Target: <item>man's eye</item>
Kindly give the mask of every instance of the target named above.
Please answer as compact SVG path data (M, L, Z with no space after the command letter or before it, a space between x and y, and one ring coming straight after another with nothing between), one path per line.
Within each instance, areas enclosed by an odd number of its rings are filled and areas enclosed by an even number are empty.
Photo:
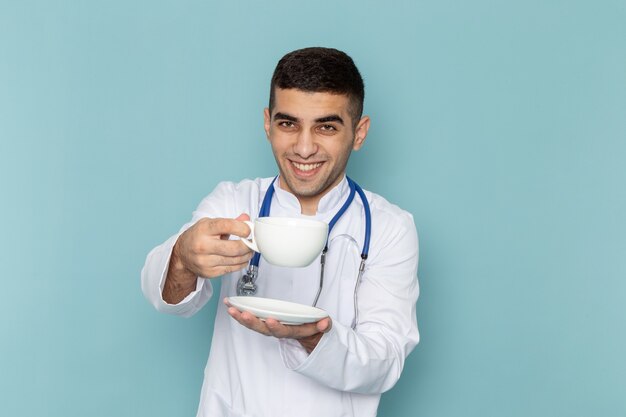
M324 131L334 131L336 130L335 126L326 124L327 125L324 125L320 126L320 129Z
M281 121L283 122L279 122L279 126L287 128L293 128L295 126L293 122L287 121Z

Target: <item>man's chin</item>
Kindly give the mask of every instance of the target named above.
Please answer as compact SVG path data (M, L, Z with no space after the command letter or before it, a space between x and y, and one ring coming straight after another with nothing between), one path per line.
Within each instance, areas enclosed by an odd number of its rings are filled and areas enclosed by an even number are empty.
M299 197L309 198L314 197L318 195L322 192L318 187L313 188L297 187L294 189L292 189L293 194Z
M323 192L323 188L320 184L307 181L296 180L288 181L288 185L292 193L298 197L302 197L306 198L315 197Z

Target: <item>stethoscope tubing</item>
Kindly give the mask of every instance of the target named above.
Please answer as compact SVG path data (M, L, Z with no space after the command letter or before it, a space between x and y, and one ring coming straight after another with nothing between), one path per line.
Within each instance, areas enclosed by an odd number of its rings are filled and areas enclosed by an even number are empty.
M368 256L371 237L371 212L370 207L364 192L360 186L350 178L346 176L350 191L348 197L342 206L329 223L329 229L326 243L320 258L320 280L318 290L312 305L316 306L323 288L324 278L325 260L331 232L334 226L347 210L353 201L356 193L358 194L362 202L365 216L365 233L358 275L355 285L353 297L354 307L354 318L351 326L354 330L358 321L358 291ZM256 294L256 286L255 282L260 261L261 254L256 252L250 261L247 273L242 277L254 288L252 294ZM275 190L274 184L278 176L276 176L272 181L264 197L259 213L258 217L270 217L271 203Z

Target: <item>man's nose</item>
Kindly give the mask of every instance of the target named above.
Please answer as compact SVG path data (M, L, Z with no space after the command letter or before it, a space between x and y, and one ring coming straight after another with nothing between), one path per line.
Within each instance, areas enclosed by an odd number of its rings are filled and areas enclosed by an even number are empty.
M318 149L315 139L314 135L308 130L303 130L298 136L296 141L294 145L294 153L301 157L305 159L316 153Z

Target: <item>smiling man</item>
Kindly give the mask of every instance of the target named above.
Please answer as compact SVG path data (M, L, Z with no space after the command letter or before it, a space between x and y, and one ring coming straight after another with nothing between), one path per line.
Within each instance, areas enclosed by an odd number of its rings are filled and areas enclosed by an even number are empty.
M341 182L351 151L360 149L366 137L370 122L368 117L359 118L360 115L350 114L350 104L351 98L344 94L303 91L298 89L277 87L273 90L272 115L269 108L264 110L265 130L273 151L280 173L281 187L297 196L302 207L302 214L315 215L318 202L325 193Z
M415 312L418 294L417 271L418 249L417 236L411 215L372 192L364 191L344 174L351 153L363 147L371 120L362 114L364 94L363 81L351 58L341 51L327 48L306 48L289 53L279 61L272 78L269 107L264 110L264 128L278 167L279 177L221 183L202 201L187 224L179 232L149 253L142 274L142 290L157 310L189 317L201 309L213 294L211 280L221 276L221 297L226 305L216 313L211 351L205 371L198 416L260 417L265 416L375 416L381 394L392 387L400 377L406 358L419 340ZM305 268L283 268L261 261L257 279L245 271L253 254L237 237L247 237L251 231L243 221L258 216L265 197L269 197L271 216L314 218L333 225L328 237L328 252L323 254L325 269L317 261ZM315 323L285 325L272 318L264 320L230 306L227 298L241 293L241 280L250 279L258 296L318 306L330 315ZM366 226L371 213L371 234Z

